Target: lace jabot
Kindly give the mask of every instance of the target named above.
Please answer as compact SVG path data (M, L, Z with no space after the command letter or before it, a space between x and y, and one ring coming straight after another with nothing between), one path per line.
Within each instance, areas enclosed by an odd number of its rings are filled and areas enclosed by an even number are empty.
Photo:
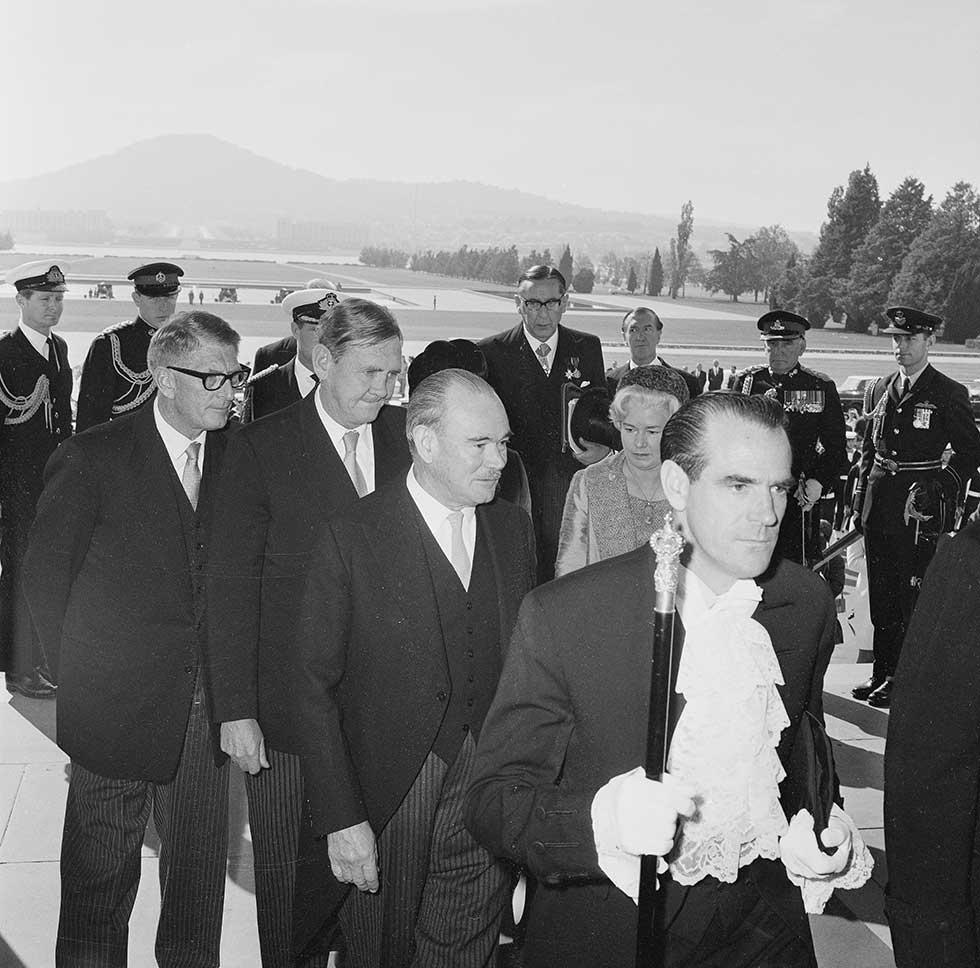
M724 883L735 882L740 868L759 858L779 858L779 839L789 826L779 802L778 786L785 774L776 752L782 730L790 723L775 685L784 683L768 631L751 617L762 597L762 589L750 580L740 580L718 598L690 571L681 569L678 606L686 632L676 689L686 701L671 742L668 771L694 788L697 814L684 821L669 862L673 878L681 884L694 884L709 874Z

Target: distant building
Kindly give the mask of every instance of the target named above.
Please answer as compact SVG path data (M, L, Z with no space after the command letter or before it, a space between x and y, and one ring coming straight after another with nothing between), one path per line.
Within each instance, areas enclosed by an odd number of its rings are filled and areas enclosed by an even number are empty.
M0 232L10 232L18 243L39 241L43 242L108 241L113 238L113 226L105 210L67 211L34 209L30 210L10 210L0 211Z
M298 221L285 218L277 219L276 235L277 243L281 246L302 249L316 249L329 248L349 250L358 250L370 242L370 232L367 226L359 224L315 221Z

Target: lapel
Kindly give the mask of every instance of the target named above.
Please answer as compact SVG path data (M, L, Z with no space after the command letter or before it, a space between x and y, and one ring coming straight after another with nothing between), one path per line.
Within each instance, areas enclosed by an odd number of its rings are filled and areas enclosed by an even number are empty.
M407 444L404 439L398 439L397 428L393 428L389 423L390 407L387 405L382 407L377 419L371 424L374 449L375 475L375 490L384 484L394 480L400 472L407 472L407 457L406 452Z
M404 640L437 645L440 660L445 663L445 651L438 608L433 581L422 540L421 529L426 527L403 481L386 486L376 502L379 512L370 523L361 522L374 563L372 584L386 595L386 602L402 614L395 624L405 629ZM438 645L433 630L438 630Z
M508 535L506 531L496 526L496 508L491 505L479 505L476 509L477 533L477 543L484 542L491 562L497 593L499 627L503 636L503 630L515 628L516 615L521 599L512 586L512 572L505 566L513 559L513 549L509 547ZM506 652L507 642L501 640L501 653Z
M928 362L921 374L911 387L909 392L908 397L918 397L925 394L928 391L934 380L937 372Z
M295 402L301 399L301 395L296 378L295 371L293 364L294 357L280 366L280 370L273 376L281 376L283 383L283 398L291 402Z
M150 540L154 542L153 554L159 561L162 572L179 573L184 575L187 590L190 594L190 575L179 498L188 501L155 425L154 406L150 405L140 409L133 418L132 429L133 443L129 457L135 502L141 517L140 523ZM172 541L174 535L180 536L181 541Z
M309 485L314 491L319 503L329 506L335 503L337 489L344 491L344 504L352 503L357 497L355 488L316 410L315 390L297 404L299 424L301 459L306 467L306 473Z
M201 483L197 511L197 516L207 535L212 509L212 498L220 470L222 458L227 441L227 432L223 431L207 432Z
M553 364L549 377L552 383L559 385L567 381L565 374L568 369L580 369L581 363L581 354L579 350L579 340L564 327L559 324L558 329L558 340ZM574 357L575 365L571 366Z

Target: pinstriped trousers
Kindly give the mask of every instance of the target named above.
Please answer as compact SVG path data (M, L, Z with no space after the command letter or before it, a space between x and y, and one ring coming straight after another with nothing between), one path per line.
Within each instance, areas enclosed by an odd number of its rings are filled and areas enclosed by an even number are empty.
M179 766L174 780L166 784L104 778L72 762L61 852L61 905L56 952L57 968L124 968L127 964L128 926L140 878L141 848L151 810L161 844L159 859L161 909L155 946L157 962L163 968L214 968L218 967L226 868L228 832L228 766L215 767L208 717L199 684L192 704Z
M380 889L376 895L351 889L339 915L348 950L344 968L483 968L493 963L509 881L505 868L472 838L463 823L463 799L471 777L475 746L469 732L451 766L430 752L406 797L378 838Z
M255 775L245 774L245 780L254 863L258 930L262 968L291 968L294 963L292 952L292 921L299 835L303 804L303 787L299 756L267 748L270 767ZM327 954L302 961L303 968L319 968L326 965Z

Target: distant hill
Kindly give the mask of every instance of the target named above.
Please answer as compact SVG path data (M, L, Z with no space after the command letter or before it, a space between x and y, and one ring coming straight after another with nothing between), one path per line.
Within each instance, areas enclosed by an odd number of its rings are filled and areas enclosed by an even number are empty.
M611 249L622 252L664 246L675 231L678 217L604 211L555 201L541 196L465 181L421 183L334 179L282 164L209 135L167 135L135 143L110 154L43 175L0 183L0 210L105 210L116 227L148 236L243 238L275 238L278 219L328 223L353 244L388 245L406 249L517 244L522 249L570 244L576 253L587 252L594 257ZM760 227L722 223L699 217L695 198L695 245L700 250L724 246L726 230L742 238ZM817 242L814 232L789 232L806 252Z

